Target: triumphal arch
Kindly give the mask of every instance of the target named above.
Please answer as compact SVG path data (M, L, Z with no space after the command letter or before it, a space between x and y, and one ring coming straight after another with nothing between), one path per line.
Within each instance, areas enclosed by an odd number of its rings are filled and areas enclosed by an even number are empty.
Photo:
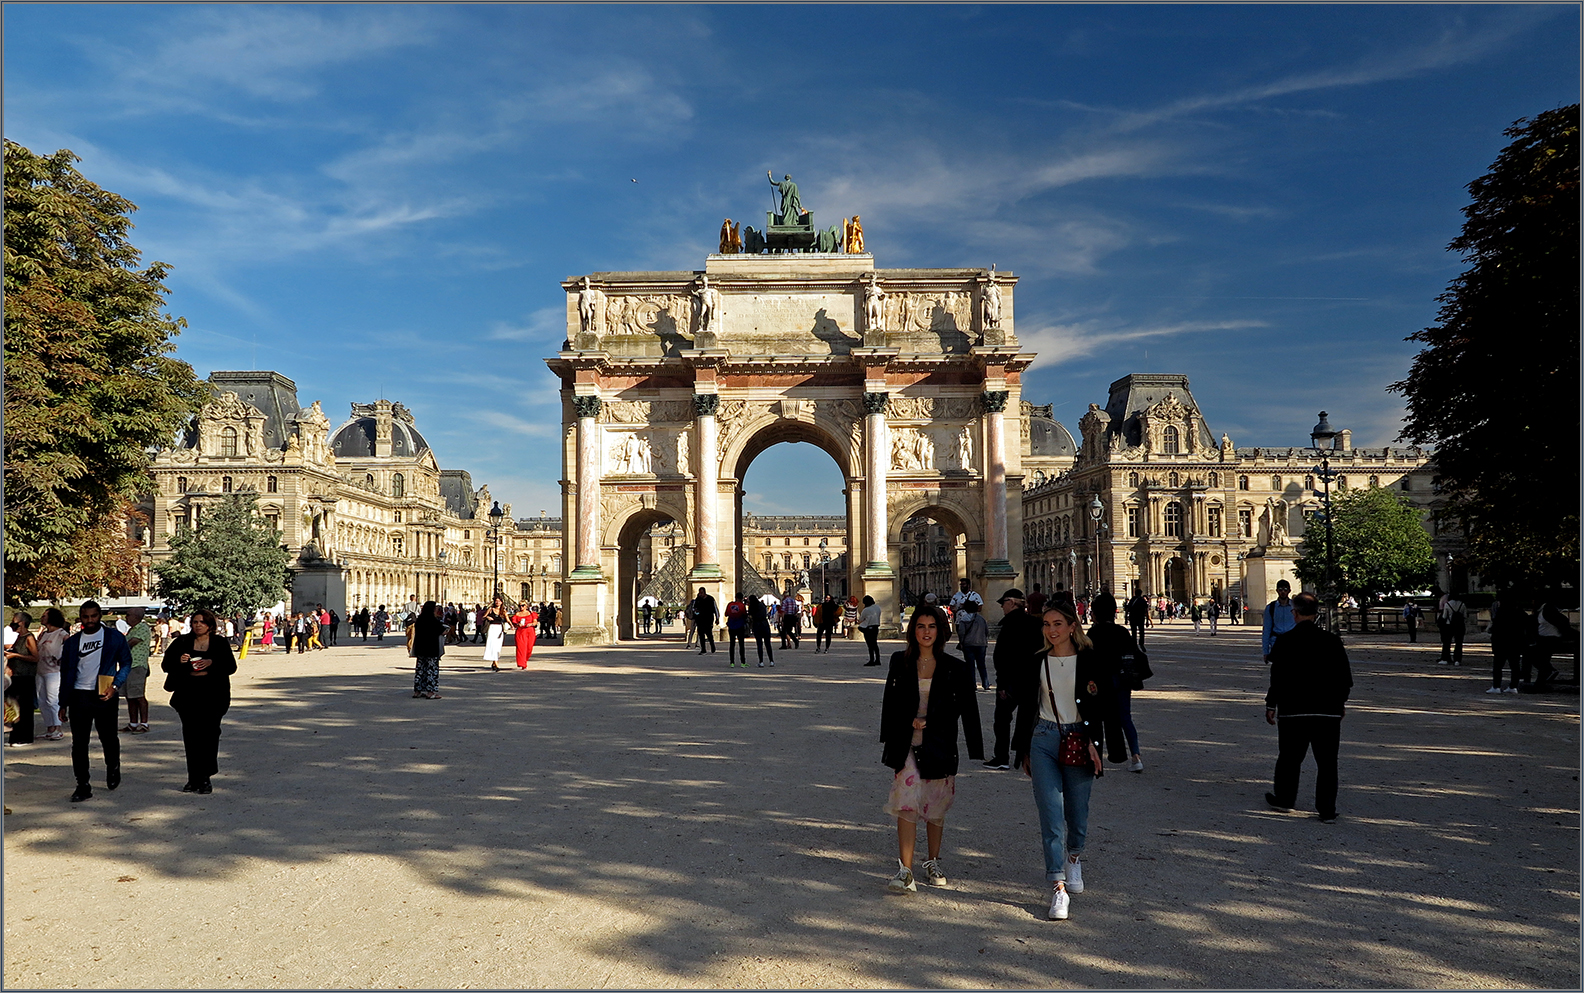
M1015 275L990 269L877 269L870 253L817 250L847 247L833 231L811 241L809 251L768 249L762 232L750 239L759 253L734 252L723 225L722 249L695 271L593 273L567 280L567 347L546 362L562 381L565 545L573 551L565 601L568 644L606 644L628 634L637 585L629 561L643 533L658 522L678 523L690 591L704 586L724 606L752 568L741 547L741 480L757 454L782 441L804 441L825 450L842 470L847 501L849 590L875 597L890 633L899 626L898 533L903 523L922 514L953 527L965 538L967 574L997 617L992 598L1017 578L1011 563L1021 561L1022 415L1019 378L1034 356L1021 351L1013 330ZM792 227L771 216L766 227L772 237Z

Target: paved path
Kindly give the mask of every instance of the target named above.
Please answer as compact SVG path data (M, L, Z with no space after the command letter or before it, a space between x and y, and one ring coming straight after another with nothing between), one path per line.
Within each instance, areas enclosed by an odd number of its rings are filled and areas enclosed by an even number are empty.
M1461 671L1433 665L1435 646L1355 646L1356 691L1344 729L1340 823L1265 809L1276 735L1262 720L1264 669L1248 629L1195 638L1180 624L1149 639L1156 679L1134 701L1148 768L1141 776L1115 769L1095 786L1084 892L1067 923L1047 923L1036 814L1025 778L966 764L945 838L950 889L886 896L895 832L880 810L889 783L876 740L881 670L861 668L862 646L841 642L831 655L777 651L777 669L726 670L726 651L704 659L677 646L540 652L529 672L490 673L473 646L447 657L440 701L412 700L409 663L398 643L246 660L226 728L214 795L186 796L178 725L155 688L152 734L125 738L125 785L92 800L73 806L66 743L5 751L5 987L1454 987L1579 987L1578 697L1488 696L1481 648Z

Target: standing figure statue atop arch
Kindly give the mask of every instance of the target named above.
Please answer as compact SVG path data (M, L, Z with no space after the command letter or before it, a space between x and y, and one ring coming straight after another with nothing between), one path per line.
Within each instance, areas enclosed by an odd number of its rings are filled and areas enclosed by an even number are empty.
M799 225L804 212L796 183L791 180L790 175L784 175L783 180L779 183L773 179L773 174L767 169L767 180L777 189L780 206L776 220L779 225Z

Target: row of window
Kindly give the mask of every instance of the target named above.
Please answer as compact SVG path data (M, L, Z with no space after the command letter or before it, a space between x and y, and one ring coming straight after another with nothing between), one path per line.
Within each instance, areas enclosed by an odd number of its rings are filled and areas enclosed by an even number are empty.
M783 539L785 548L793 545L793 539L789 537ZM765 538L764 541L765 546L773 546L774 542L774 538ZM811 545L811 539L808 537L802 537L802 545L807 546Z
M221 477L221 492L230 493L234 491L234 479L230 475ZM266 477L266 493L278 493L278 477L271 475ZM176 481L176 489L178 493L187 493L189 489L189 482L186 476L177 476Z
M1282 491L1289 481L1281 475L1277 474L1270 477L1270 488L1274 491ZM1237 489L1246 491L1251 489L1250 476L1240 474L1237 478ZM1169 472L1166 485L1173 487L1181 485L1181 475L1177 472ZM1220 486L1220 474L1212 471L1208 476L1208 486L1214 488ZM1311 475L1304 475L1302 485L1305 490L1313 490L1315 486L1315 477ZM1134 487L1140 485L1140 473L1133 472L1128 474L1128 485ZM1348 477L1340 474L1336 479L1337 489L1344 490L1348 489ZM1367 484L1371 489L1380 486L1379 475L1369 475ZM1400 488L1405 491L1411 490L1410 478L1405 474L1400 481ZM1296 482L1298 477L1292 477L1292 482Z
M790 570L798 567L796 563L796 555L789 554L782 557L783 564L780 568ZM764 557L765 570L774 572L777 568L775 556L767 553ZM812 556L808 553L802 553L802 568L812 568Z
M1070 544L1073 539L1071 518L1062 519L1033 525L1029 536L1046 544ZM1184 533L1185 510L1179 501L1171 501L1164 506L1162 518L1165 537L1182 537ZM1138 538L1145 532L1141 507L1130 506L1125 509L1127 538ZM1211 506L1206 509L1206 536L1213 538L1223 537L1223 507ZM1238 511L1239 537L1253 538L1253 510L1244 508Z

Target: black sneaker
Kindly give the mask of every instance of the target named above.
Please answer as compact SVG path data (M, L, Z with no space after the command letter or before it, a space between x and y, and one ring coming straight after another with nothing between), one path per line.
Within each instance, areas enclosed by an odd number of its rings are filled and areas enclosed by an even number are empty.
M1268 792L1265 795L1265 799L1268 805L1274 809L1285 812L1291 811L1291 805L1285 805L1280 802L1274 793Z
M90 785L82 784L75 789L69 800L74 803L85 801L93 796Z
M1331 824L1336 822L1338 818L1338 814L1334 811L1329 813L1322 813L1318 815L1318 818L1321 823Z
M107 771L106 784L108 790L113 791L117 789L121 783L121 773L119 769Z

